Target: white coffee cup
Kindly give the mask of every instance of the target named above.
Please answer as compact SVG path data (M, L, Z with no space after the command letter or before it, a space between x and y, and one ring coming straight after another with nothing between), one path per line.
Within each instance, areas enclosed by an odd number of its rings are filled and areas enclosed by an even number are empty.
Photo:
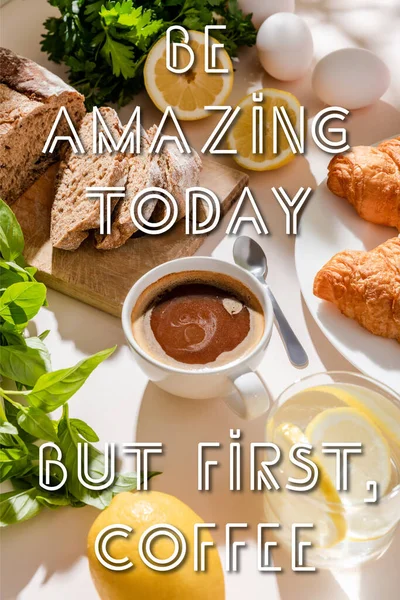
M190 257L175 260L165 263L153 269L144 275L133 285L124 302L122 313L122 324L125 336L138 364L149 379L162 389L172 394L189 399L202 399L223 397L234 412L245 419L254 419L268 410L270 403L269 394L261 378L255 371L265 354L271 336L273 323L273 310L271 302L260 283L250 274L236 265L209 257ZM168 274L194 270L225 274L238 280L251 290L259 301L264 312L264 331L260 340L249 353L225 365L199 370L189 370L162 363L145 351L137 342L132 331L131 314L140 294L152 284Z

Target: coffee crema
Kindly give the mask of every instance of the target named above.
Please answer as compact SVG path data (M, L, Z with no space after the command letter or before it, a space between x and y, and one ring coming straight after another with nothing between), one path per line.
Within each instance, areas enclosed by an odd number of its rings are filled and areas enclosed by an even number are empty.
M249 353L262 337L265 325L262 307L254 294L241 282L227 275L205 271L187 271L168 275L148 287L139 297L132 313L132 331L137 342L147 354L165 364L190 370L210 368L227 364Z

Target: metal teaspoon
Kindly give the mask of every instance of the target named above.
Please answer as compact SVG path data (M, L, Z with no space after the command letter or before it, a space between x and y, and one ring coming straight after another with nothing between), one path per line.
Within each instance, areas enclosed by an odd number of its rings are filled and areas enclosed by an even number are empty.
M308 357L304 349L292 329L283 313L266 281L268 270L268 265L266 256L262 248L256 241L249 237L245 236L241 236L235 240L233 252L235 263L239 266L250 272L260 283L264 285L273 305L275 321L290 360L293 365L298 368L305 368L308 364Z

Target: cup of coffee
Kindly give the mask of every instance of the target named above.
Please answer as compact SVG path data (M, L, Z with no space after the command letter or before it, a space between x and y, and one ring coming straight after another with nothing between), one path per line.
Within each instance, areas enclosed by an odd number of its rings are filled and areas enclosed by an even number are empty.
M224 397L235 413L246 419L256 418L269 408L269 394L260 376L254 372L263 358L271 336L273 321L273 311L271 303L262 286L254 277L236 265L208 257L192 257L174 260L161 265L148 272L132 287L125 300L122 312L122 324L126 339L139 365L150 380L167 392L189 399L200 399Z

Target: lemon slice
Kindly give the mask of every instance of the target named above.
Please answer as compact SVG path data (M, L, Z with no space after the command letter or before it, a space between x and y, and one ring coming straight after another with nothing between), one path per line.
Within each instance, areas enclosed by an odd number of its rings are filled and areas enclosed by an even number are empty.
M239 165L247 169L257 171L263 171L277 169L289 163L295 157L283 132L282 127L278 126L278 154L273 154L273 107L284 107L292 125L299 136L300 132L300 104L297 98L290 93L282 90L269 88L256 91L257 95L263 94L263 103L255 103L253 99L253 92L245 97L239 104L241 111L234 125L229 132L227 139L228 146L238 152L232 156ZM263 106L263 120L265 132L264 145L264 154L253 154L253 106Z
M356 410L374 422L388 440L400 448L400 409L382 395L372 391L362 388L358 388L354 394L347 390L336 386L320 386L315 388L315 391L327 392L332 394L346 405Z
M305 530L303 536L315 546L321 548L328 548L337 544L346 537L346 524L343 514L343 509L341 501L332 482L326 473L322 465L313 458L319 469L319 481L312 491L304 492L295 492L284 489L289 477L298 478L304 477L304 472L294 465L289 458L290 448L297 443L310 443L299 427L289 423L283 423L274 432L273 440L281 450L282 459L277 468L277 477L281 486L281 492L268 491L266 494L267 512L269 507L274 518L285 528L290 528L293 523L312 523L315 528Z
M205 34L197 31L189 31L190 39L190 44L195 56L194 66L187 73L179 74L168 71L166 64L166 36L160 39L151 50L147 58L144 69L144 78L146 90L154 103L163 113L169 105L173 107L175 115L181 120L198 120L210 116L211 112L204 109L205 106L218 105L224 105L232 89L233 81L233 69L231 60L227 52L220 47L217 51L217 69L228 69L229 73L206 73L205 68ZM188 53L184 50L178 50L178 67L182 69L189 60ZM210 38L210 44L218 43L215 39Z
M329 454L322 454L321 449L321 443L344 443L361 442L363 452L359 455L353 455L350 459L348 491L342 493L342 500L347 504L353 504L363 502L368 495L367 484L369 480L377 481L380 486L380 493L384 494L387 490L391 479L391 466L389 446L378 428L371 419L355 408L335 408L324 411L310 422L306 430L306 435L310 442L319 453L319 458L332 480L335 481L336 463L336 456Z
M380 495L384 494L389 488L392 476L392 470L389 447L380 430L364 411L346 407L329 409L323 412L311 421L306 430L306 436L317 451L319 459L331 479L335 481L336 458L332 455L321 454L321 444L325 442L335 442L340 443L361 442L363 446L363 454L351 456L350 460L348 486L350 490L339 493L345 507L350 541L361 541L371 540L383 535L392 529L398 519L397 509L393 502L389 506L379 503L364 503L364 499L371 496L367 489L367 481L378 481Z

